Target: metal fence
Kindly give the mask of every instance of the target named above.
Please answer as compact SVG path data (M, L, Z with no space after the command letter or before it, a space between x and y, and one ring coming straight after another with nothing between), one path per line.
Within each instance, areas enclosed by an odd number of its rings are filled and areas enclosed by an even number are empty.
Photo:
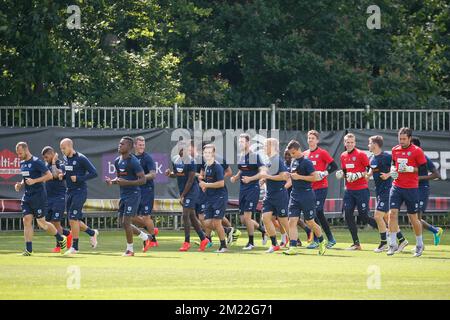
M368 107L355 109L311 108L287 108L271 106L264 108L219 108L179 107L175 105L171 107L110 107L88 106L0 106L0 126L5 127L50 127L54 126L63 127L89 128L135 129L158 128L184 128L193 129L197 121L201 121L202 129L272 129L305 131L313 129L321 131L328 131L350 129L366 129L395 130L405 126L411 127L416 130L437 131L450 131L450 109L435 110L415 109L372 109Z

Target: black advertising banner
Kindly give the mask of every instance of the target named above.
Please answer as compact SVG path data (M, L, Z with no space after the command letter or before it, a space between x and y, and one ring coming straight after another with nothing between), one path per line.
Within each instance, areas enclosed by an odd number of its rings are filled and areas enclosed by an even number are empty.
M13 187L15 182L20 180L19 160L15 153L15 146L17 142L24 141L28 143L33 154L39 157L43 147L49 145L59 152L59 142L64 138L71 138L74 142L74 149L84 154L93 162L98 172L98 177L88 182L89 190L88 197L92 199L117 199L119 194L117 187L108 187L103 181L105 176L115 177L113 162L117 154L118 143L121 137L127 135L133 137L141 135L146 138L146 151L150 153L154 159L157 167L156 188L156 197L162 199L178 198L177 186L175 180L165 177L164 172L170 165L171 152L179 138L193 132L181 129L118 130L59 128L51 128L0 128L0 199L15 199L20 198L20 194L16 193ZM417 136L421 139L422 147L441 173L443 181L431 181L431 195L438 197L450 197L450 183L447 175L450 169L450 132L416 132ZM238 132L233 130L211 132L195 133L207 141L211 140L210 136L215 136L215 145L220 145L218 136L222 135L230 148L218 147L218 153L223 154L231 165L234 174L237 170L235 163ZM251 134L253 146L260 145L265 137L275 137L280 139L280 151L283 152L288 142L293 139L298 140L301 144L303 149L307 149L306 132L293 131L265 132L258 132L259 139L255 139L256 135ZM343 142L345 131L321 132L320 146L328 151L339 165L339 158L344 149ZM393 131L359 130L353 132L357 139L357 147L364 151L368 150L368 138L373 135L381 134L384 138L385 144L385 150L389 151L397 142L397 132ZM344 190L344 181L338 181L333 174L329 178L329 198L341 198ZM227 182L230 199L238 199L239 185ZM229 141L234 141L234 146L230 145ZM232 140L226 139L227 134Z

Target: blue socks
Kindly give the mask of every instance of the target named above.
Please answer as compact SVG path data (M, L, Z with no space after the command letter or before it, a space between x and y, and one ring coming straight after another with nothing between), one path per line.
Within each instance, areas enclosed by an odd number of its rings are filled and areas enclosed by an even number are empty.
M78 251L78 245L79 239L73 239L72 247L76 250Z
M28 252L32 252L32 242L26 242L26 249Z
M434 234L437 234L438 233L438 229L435 227L431 225L429 225L429 227L427 229Z
M88 228L85 232L90 236L91 236L91 237L95 235L95 233L92 229Z
M57 235L56 233L55 237L57 241L62 241L63 239L63 238L57 231Z

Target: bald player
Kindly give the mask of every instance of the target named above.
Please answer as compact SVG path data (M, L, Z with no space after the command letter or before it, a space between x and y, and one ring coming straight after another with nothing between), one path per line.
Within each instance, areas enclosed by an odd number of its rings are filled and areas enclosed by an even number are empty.
M82 224L83 215L82 210L87 198L87 181L96 178L98 175L95 167L86 156L81 153L74 150L73 142L71 139L65 138L60 143L60 149L64 156L63 160L65 169L64 176L66 182L67 188L66 207L73 238L72 243L72 247L64 254L68 255L77 253L79 250L79 238L80 228L90 236L90 243L94 249L97 245L97 241L98 231L90 228L83 223Z
M42 160L32 155L26 142L19 142L16 146L16 152L20 160L20 168L22 176L22 181L15 184L15 189L18 193L24 185L25 191L21 201L21 205L23 214L24 232L24 236L26 244L26 248L22 255L25 256L30 256L32 252L33 224L33 217L36 217L39 227L44 230L49 234L54 235L61 249L65 249L67 240L65 236L61 235L57 230L54 225L46 221L45 217L47 213L47 194L44 186L44 182L52 180L52 175Z

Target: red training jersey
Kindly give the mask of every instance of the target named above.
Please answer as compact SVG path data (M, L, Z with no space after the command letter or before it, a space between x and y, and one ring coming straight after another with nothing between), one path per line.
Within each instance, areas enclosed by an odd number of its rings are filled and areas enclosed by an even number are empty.
M316 171L326 171L328 165L334 161L330 154L325 150L321 148L317 147L314 151L307 150L303 152L304 156L312 161L313 164ZM313 190L321 189L328 187L328 181L326 177L320 181L316 181L312 183Z
M367 155L362 151L356 148L350 152L350 153L346 151L342 153L340 158L341 162L341 167L344 172L356 173L359 172L366 172L366 169L369 165L369 159ZM368 188L368 183L367 178L364 177L352 182L345 181L345 185L347 190L360 190Z
M399 163L403 162L407 164L406 165L415 167L417 168L427 163L424 152L421 148L411 144L406 148L401 147L401 145L398 145L392 148L392 159L398 172ZM393 181L393 185L403 188L418 188L419 180L418 176L418 172L408 173L410 172L404 173L399 172L398 179Z

